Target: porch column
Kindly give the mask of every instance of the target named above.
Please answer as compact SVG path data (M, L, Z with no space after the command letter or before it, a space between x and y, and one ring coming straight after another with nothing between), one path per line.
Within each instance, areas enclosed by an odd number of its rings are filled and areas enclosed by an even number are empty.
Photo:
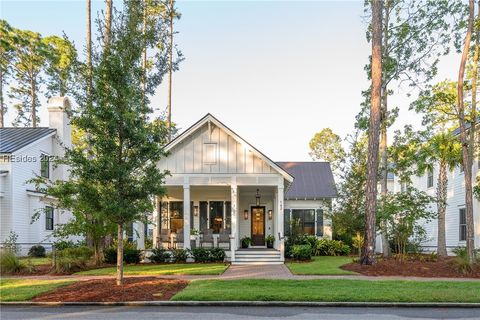
M276 217L277 233L275 236L276 238L280 236L277 249L280 250L281 256L281 260L284 261L284 221L283 211L284 195L284 189L283 185L278 185L277 190L277 198L276 196L277 203L276 208L277 213Z
M238 215L237 200L237 195L238 189L236 184L232 184L231 187L231 233L230 240L231 258L231 262L235 262L235 251L237 247L237 242L238 232L237 227L238 229L238 223L237 219Z
M190 249L190 216L191 212L190 207L190 185L186 182L183 187L184 192L183 202L184 200L183 206L183 210L184 222L183 226L184 238L184 242L183 249Z
M161 219L160 200L156 195L154 199L154 204L155 208L153 214L154 219L153 220L154 224L153 235L153 247L155 248L159 248L160 246L159 240L161 227Z

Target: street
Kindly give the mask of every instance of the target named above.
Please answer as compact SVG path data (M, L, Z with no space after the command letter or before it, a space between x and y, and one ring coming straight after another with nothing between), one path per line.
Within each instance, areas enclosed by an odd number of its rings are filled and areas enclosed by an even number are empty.
M366 320L385 319L480 319L480 309L466 308L372 308L308 307L172 307L146 306L142 307L124 306L117 307L89 306L60 306L56 307L30 306L1 306L1 312L0 316L1 320L34 319L79 319L84 320L91 319L140 320L145 319L186 320L199 319L217 320L254 319L300 319L304 320L317 319L341 320L346 319Z

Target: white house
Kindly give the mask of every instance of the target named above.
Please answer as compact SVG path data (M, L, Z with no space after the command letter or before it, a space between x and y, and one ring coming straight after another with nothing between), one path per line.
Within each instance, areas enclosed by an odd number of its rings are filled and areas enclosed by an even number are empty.
M38 175L54 180L67 178L68 173L64 166L53 168L51 161L52 157L64 155L61 143L68 147L71 145L71 130L65 110L71 107L68 98L51 98L48 103L49 127L25 128L0 128L0 243L3 243L12 230L19 236L17 242L21 250L20 254L25 255L32 245L41 244L49 250L52 244L52 232L56 225L66 222L72 215L68 212L56 210L52 204L52 199L45 198L44 195L35 191L35 186L27 181ZM32 218L39 212L39 218L32 223Z
M324 216L331 206L331 201L337 195L329 163L321 162L275 162L242 138L212 115L207 114L166 146L170 154L159 162L158 167L163 170L168 170L170 174L166 179L167 196L163 198L157 197L156 204L154 237L156 246L187 248L195 247L221 247L226 249L228 258L233 264L248 263L284 263L284 238L289 232L289 221L298 220L304 233L331 238L330 222ZM241 240L246 237L251 238L252 243L249 249L241 249ZM270 235L274 237L273 248L267 248L266 238Z
M457 247L466 245L465 196L465 188L464 175L461 166L457 166L452 172L447 172L448 180L446 217L445 226L446 224L446 238L447 252ZM439 171L438 164L434 166L433 171L429 171L425 175L412 177L412 186L427 193L435 198ZM425 250L430 251L436 251L437 245L437 220L435 219L428 223L423 223L427 233L427 241L422 244ZM480 200L474 197L473 200L475 247L480 249ZM476 184L475 179L480 173L480 159L476 159L473 164L472 171L473 181L473 185ZM393 191L396 192L401 192L404 187L396 176ZM431 209L435 211L438 209L433 203Z

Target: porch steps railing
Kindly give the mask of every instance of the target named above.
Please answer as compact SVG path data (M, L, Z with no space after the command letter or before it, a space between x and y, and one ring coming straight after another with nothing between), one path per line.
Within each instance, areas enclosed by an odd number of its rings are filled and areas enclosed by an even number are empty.
M235 261L231 263L235 265L248 264L282 264L284 263L281 259L280 251L272 249L268 250L263 249L261 250L250 249L248 250L239 250L235 252Z

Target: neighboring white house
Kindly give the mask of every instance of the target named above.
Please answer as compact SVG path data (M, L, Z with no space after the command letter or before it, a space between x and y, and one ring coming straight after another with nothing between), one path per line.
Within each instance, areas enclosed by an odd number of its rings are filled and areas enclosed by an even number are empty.
M158 167L163 170L168 170L171 174L166 178L167 196L161 199L157 197L154 218L156 226L153 231L156 246L190 248L194 246L211 247L221 247L226 249L228 258L233 264L246 263L284 263L284 238L289 232L289 221L298 220L304 233L331 238L330 221L323 216L331 207L331 201L337 195L330 164L323 162L275 162L239 136L233 131L209 113L165 146L170 154L159 162ZM241 249L241 239L247 236L253 240L250 249ZM269 234L274 237L273 249L266 249L266 238Z
M3 243L12 230L18 235L18 243L21 249L20 254L25 255L32 245L41 244L48 250L52 248L52 232L56 225L66 222L71 216L70 212L60 211L52 206L52 199L46 198L42 194L35 191L35 186L27 181L38 175L54 180L67 178L68 173L64 165L53 169L51 156L63 156L63 150L60 141L67 147L71 146L71 131L67 115L64 111L71 107L68 98L51 98L48 103L49 127L25 128L0 128L0 243ZM32 218L37 211L41 214L36 221L32 222Z
M466 234L465 207L465 187L463 171L460 165L452 171L447 173L448 179L446 218L446 243L448 251L460 246L465 246ZM439 168L436 164L433 169L422 176L416 176L412 178L412 186L434 197L436 196L436 192ZM427 232L427 241L422 244L425 250L432 251L436 251L437 243L437 220L435 219L428 223L424 223L424 227ZM480 248L480 201L474 197L473 202L475 245L476 248ZM473 182L475 186L475 177L480 174L480 161L478 158L474 163L472 168ZM396 192L401 192L404 187L396 176L393 191ZM431 209L436 211L438 209L433 203Z

